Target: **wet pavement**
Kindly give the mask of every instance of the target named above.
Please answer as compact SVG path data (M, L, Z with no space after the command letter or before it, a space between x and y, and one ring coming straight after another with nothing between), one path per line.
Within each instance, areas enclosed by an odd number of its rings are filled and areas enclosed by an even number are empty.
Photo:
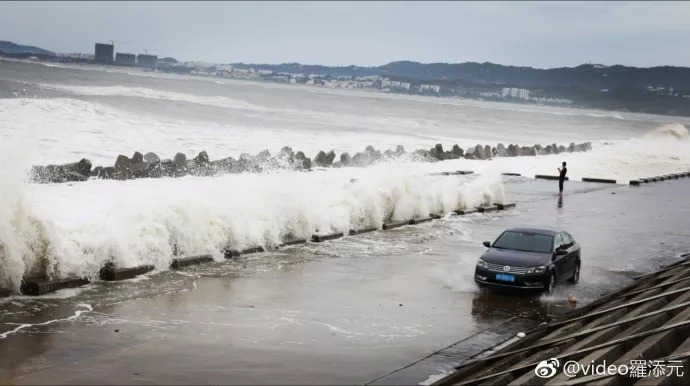
M174 272L156 273L124 282L93 285L34 298L16 296L0 301L0 384L68 383L73 384L258 384L362 384L370 382L419 383L436 371L475 354L552 315L560 315L572 309L565 298L572 292L580 306L630 282L632 277L656 269L690 250L689 179L667 181L639 187L590 183L567 182L566 194L560 202L554 192L558 183L512 177L506 180L507 201L519 203L517 208L509 211L448 217L434 222L243 257L237 261L194 267ZM582 273L579 285L558 287L551 297L528 297L479 292L472 281L476 258L484 251L481 241L494 239L504 228L519 225L543 225L566 228L582 246ZM435 361L418 361L449 346L457 356L434 357ZM438 178L473 178L467 176Z

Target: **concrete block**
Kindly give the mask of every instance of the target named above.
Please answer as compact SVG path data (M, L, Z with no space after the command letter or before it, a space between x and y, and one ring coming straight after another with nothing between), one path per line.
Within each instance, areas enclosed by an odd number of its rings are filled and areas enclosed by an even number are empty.
M630 180L629 184L633 186L639 186L641 182L640 180Z
M547 175L535 175L535 179L540 179L555 180L559 180L559 176ZM566 176L565 180L569 180L568 176L567 178Z
M656 182L661 180L657 177L650 177L646 179L649 181L647 182Z
M226 248L224 251L224 258L227 259L235 258L240 256L240 251L235 249Z
M326 235L312 235L312 242L321 242L336 239L343 237L343 233L341 232L342 233L337 233Z
M281 247L295 245L305 244L307 241L308 240L301 238L297 238L299 239L293 239L287 240L280 244Z
M193 265L196 265L213 261L212 256L208 255L201 255L199 256L195 256L183 258L177 258L173 259L170 267L173 269L176 269Z
M240 253L241 255L248 254L256 253L265 252L265 251L264 247L260 246L256 246L256 247L247 248L242 250Z
M378 230L378 228L374 227L366 227L368 228L358 229L353 229L349 230L349 235L351 235L351 236L360 234L373 232Z
M519 173L502 173L502 175L509 176L521 176L521 174Z
M2 288L0 288L0 298L9 297L11 295L12 291L8 289Z
M62 289L79 287L88 284L90 280L83 278L46 279L44 278L24 278L21 284L20 292L26 295L37 296L56 291Z
M452 174L462 175L466 175L475 173L473 172L475 171L468 170L459 170L455 172Z
M108 264L102 268L99 273L99 277L103 280L108 281L114 281L130 279L135 277L149 272L155 269L153 265L143 265L134 267L126 268L118 268L110 264Z
M465 215L478 212L479 211L475 208L469 208L467 209L458 209L454 211L455 214L460 215Z
M425 218L419 219L413 219L408 222L411 225L419 224L422 223L429 222L433 220L433 218L429 217Z
M500 204L496 204L496 207L500 210L504 210L517 207L516 206L516 203L504 203Z
M445 215L442 213L430 213L429 216L433 219L439 219L443 217Z
M383 230L387 230L396 228L408 225L408 222L404 221L395 221L397 222L384 223L382 227Z
M480 206L476 208L478 212L482 213L485 212L491 212L499 210L497 206L498 205L491 205L487 206Z
M604 183L608 183L615 184L616 182L616 180L610 179L594 178L584 177L582 178L582 182L589 182Z

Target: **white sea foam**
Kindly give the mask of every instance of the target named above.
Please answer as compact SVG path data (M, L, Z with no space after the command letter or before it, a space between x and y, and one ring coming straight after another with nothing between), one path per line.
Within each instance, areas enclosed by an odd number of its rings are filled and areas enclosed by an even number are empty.
M387 219L400 220L487 202L499 202L504 200L500 177L487 175L472 181L453 178L440 178L417 173L421 166L390 163L363 169L343 169L326 172L228 175L216 178L188 177L176 179L137 180L124 182L99 180L81 184L27 185L17 180L10 184L20 186L14 205L20 202L30 203L30 207L24 206L21 216L6 210L0 220L4 230L0 242L10 246L10 253L0 257L4 267L13 267L4 279L16 287L25 269L44 258L57 276L76 275L93 277L107 260L112 258L121 266L152 264L164 270L170 264L173 243L184 254L209 253L222 260L220 252L226 246L241 248L257 245L278 244L285 236L308 237L317 229L321 232L346 232L350 229L366 226L380 226ZM30 247L36 239L46 240L45 252L31 253ZM29 218L37 219L37 224L29 223Z
M60 322L69 321L79 318L83 314L89 312L93 310L92 306L88 304L80 304L76 307L80 307L74 313L74 314L66 318L50 320L42 323L32 324L27 323L18 325L17 327L13 329L0 334L0 339L4 339L11 335L16 333L24 329L37 326L43 326L52 324Z
M99 87L89 86L53 85L44 85L41 87L72 92L81 95L104 96L119 96L136 97L152 99L158 99L170 101L194 103L226 108L252 110L261 112L270 111L271 109L266 107L260 106L239 100L221 96L206 96L194 95L170 91L166 91L140 87L114 86Z
M291 146L296 150L301 150L312 157L321 149L333 149L337 152L347 151L351 152L362 151L366 145L372 144L378 148L394 149L399 143L409 149L432 146L434 140L417 136L393 133L342 131L330 127L320 131L303 129L297 123L286 126L249 126L226 123L165 119L143 115L138 115L97 103L65 98L51 99L0 99L0 141L14 141L13 146L19 146L29 159L36 164L77 162L82 157L90 159L94 165L112 166L118 154L131 155L135 151L158 153L163 158L172 158L176 152L186 153L187 157L193 157L204 149L214 160L231 156L238 158L242 151L255 154L262 150L267 149L275 154L284 146ZM315 123L320 118L314 116ZM394 122L388 122L394 127Z

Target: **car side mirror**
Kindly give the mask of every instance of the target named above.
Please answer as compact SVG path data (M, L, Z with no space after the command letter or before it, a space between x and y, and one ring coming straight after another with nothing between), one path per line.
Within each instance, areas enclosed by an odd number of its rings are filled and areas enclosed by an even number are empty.
M484 241L483 244L485 247L490 248L491 246L491 242L487 241Z
M556 255L561 256L566 255L567 253L567 249L563 248L558 248L556 251Z

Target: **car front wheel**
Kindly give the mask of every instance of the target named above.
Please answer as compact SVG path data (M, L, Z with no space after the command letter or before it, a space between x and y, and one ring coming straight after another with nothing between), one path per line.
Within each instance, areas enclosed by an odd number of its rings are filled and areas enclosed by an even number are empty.
M552 294L554 290L555 286L555 272L551 271L548 277L546 284L545 283L544 293L548 295Z
M573 275L568 281L571 284L576 284L579 282L580 270L580 263L578 262L575 268Z

